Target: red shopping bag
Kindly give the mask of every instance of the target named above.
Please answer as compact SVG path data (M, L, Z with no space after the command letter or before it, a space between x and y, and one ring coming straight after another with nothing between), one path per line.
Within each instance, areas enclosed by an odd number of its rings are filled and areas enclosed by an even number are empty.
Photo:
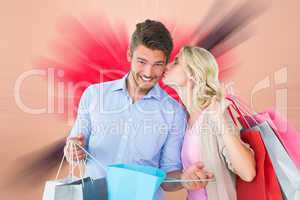
M236 185L237 193L237 200L282 200L282 195L280 187L276 177L276 175L262 139L259 130L252 129L247 120L246 114L236 103L234 99L228 97L227 99L232 102L231 108L232 106L237 113L239 121L240 121L243 128L241 132L241 139L245 142L249 144L255 153L256 167L256 176L252 182L246 182L241 179L237 177ZM233 116L229 106L229 111L234 122L237 123L235 118Z
M241 132L241 137L243 141L249 144L255 153L256 167L256 175L255 179L251 182L246 182L242 180L238 177L236 182L237 196L237 200L251 200L255 199L260 200L282 200L282 195L279 184L276 177L271 161L267 153L259 131L257 130L248 129Z

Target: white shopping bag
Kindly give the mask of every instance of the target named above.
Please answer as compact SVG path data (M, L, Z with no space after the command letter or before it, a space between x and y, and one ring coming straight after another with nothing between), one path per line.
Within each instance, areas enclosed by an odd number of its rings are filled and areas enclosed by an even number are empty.
M107 200L107 186L106 179L104 178L97 179L93 179L89 177L82 178L82 174L81 167L86 164L84 161L80 161L73 162L73 158L70 159L69 177L62 179L57 179L61 169L63 163L66 156L64 156L61 163L55 180L51 180L46 182L45 186L42 200ZM76 178L74 175L74 169L79 166L80 176L81 178ZM75 144L71 144L71 150L72 152Z
M68 178L65 179L59 180L57 180L47 181L45 185L43 197L43 200L84 200L83 195L83 189L82 184L71 184L75 181Z

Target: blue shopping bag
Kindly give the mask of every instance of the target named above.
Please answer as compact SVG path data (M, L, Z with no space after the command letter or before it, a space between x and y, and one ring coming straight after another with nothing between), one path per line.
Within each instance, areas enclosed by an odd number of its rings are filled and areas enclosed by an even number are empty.
M88 155L87 159L91 159L101 168L105 170L106 174L108 200L152 200L156 194L161 184L166 178L166 173L159 169L154 167L146 166L135 164L119 164L106 166L101 163L92 155L81 146L71 141L70 142L71 147L76 146L84 151ZM102 189L106 187L102 185Z
M166 177L166 173L160 169L152 167L133 164L118 164L116 165L112 165L108 166L107 171L107 177L108 196L108 200L153 200L153 199L161 184Z

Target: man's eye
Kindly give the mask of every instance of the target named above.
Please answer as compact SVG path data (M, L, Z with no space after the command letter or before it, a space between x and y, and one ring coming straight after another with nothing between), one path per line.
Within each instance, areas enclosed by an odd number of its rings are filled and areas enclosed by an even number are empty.
M154 66L158 67L162 67L164 65L162 64L157 64Z
M139 63L145 65L143 64L147 64L143 61L138 61Z

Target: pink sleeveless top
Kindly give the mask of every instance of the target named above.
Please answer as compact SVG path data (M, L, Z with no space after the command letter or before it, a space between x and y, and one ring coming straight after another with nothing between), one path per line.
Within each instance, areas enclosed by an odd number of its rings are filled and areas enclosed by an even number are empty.
M197 162L201 161L201 158L199 148L200 144L199 137L197 137L197 128L194 128L196 127L200 120L196 120L192 127L191 128L187 128L184 138L181 156L182 158L182 162L184 170L185 169ZM208 199L206 189L199 189L201 190L189 191L188 194L188 200L206 200Z

